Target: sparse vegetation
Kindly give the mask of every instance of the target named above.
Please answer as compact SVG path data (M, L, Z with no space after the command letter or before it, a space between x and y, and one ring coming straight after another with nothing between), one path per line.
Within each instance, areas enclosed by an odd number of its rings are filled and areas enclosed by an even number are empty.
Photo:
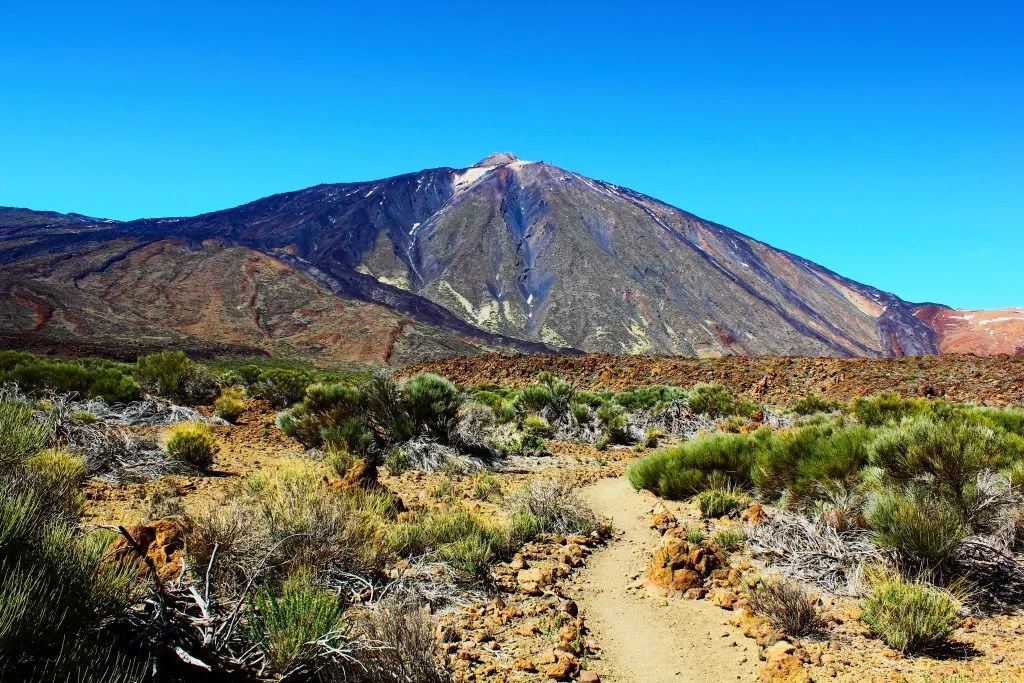
M135 375L141 385L151 392L178 400L188 405L210 402L218 392L219 383L212 373L202 365L191 360L184 352L168 350L139 357L135 366Z

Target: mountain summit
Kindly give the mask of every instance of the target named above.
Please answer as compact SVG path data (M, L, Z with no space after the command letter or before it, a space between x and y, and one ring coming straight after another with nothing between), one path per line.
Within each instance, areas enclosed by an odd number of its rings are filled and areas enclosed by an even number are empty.
M432 169L374 181L321 185L190 218L145 219L123 223L56 218L46 225L20 219L0 224L0 329L9 336L115 340L127 330L143 330L151 336L231 343L316 356L396 362L482 350L717 355L892 356L941 352L947 339L959 350L975 350L975 339L985 336L984 352L1011 352L1023 345L1021 317L1016 312L989 316L964 315L940 305L919 306L632 190L580 175L544 162L523 162L510 152L498 152L469 167Z

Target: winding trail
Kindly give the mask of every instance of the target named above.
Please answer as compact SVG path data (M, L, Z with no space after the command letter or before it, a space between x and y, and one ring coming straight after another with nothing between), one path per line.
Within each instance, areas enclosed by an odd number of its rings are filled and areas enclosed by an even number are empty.
M652 588L636 586L660 540L659 534L648 526L652 502L633 491L624 477L600 481L582 490L581 494L597 514L612 519L615 535L607 547L596 552L577 576L570 590L587 620L587 625L600 649L600 659L589 661L587 667L598 672L605 683L717 683L727 681L755 681L758 663L757 646L727 622L731 613L702 600L667 599Z

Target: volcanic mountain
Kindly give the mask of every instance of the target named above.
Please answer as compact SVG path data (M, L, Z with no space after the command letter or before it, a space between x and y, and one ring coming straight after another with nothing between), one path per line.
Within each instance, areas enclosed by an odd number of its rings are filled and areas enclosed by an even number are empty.
M938 353L949 339L957 351L1012 352L1023 344L1020 308L989 317L1010 331L996 338L968 325L957 326L958 311L934 304L918 305L848 279L818 265L634 191L540 162L526 162L509 153L496 153L467 168L437 168L369 182L321 185L194 217L117 221L18 209L0 209L0 331L8 341L43 340L143 345L228 346L327 360L404 363L429 357L486 351L651 353L703 356L730 355L881 356ZM973 348L971 339L986 336L984 347Z

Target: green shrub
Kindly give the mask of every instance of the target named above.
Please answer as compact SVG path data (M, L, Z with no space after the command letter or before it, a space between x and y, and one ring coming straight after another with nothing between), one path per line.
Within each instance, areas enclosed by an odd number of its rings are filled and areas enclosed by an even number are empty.
M810 393L798 399L792 406L791 410L794 414L805 416L820 412L827 413L837 410L841 406L838 402L825 399L815 393Z
M572 403L570 407L570 412L576 424L582 425L589 424L591 417L591 409L586 403Z
M692 412L712 416L720 415L724 416L732 413L735 406L735 399L722 384L716 383L712 384L697 384L689 391L688 396L689 407Z
M14 351L0 351L0 384L14 382L25 392L49 390L59 393L76 393L84 398L100 397L109 403L121 403L137 400L141 394L139 386L131 376L128 366L107 361L90 359L76 360L56 360Z
M278 596L274 596L265 588L250 601L249 631L251 641L262 650L272 671L286 673L315 660L322 651L314 645L319 640L336 643L345 639L343 605L336 595L313 584L308 573L299 571L285 581Z
M679 500L712 488L726 486L744 486L749 483L752 465L757 444L756 438L749 435L711 434L682 444L675 448L658 452L633 464L626 475L634 489L648 489L662 497Z
M273 368L259 373L254 381L248 385L248 393L255 398L265 400L274 408L285 408L303 400L307 388L317 380L312 373L306 371L277 368Z
M536 434L518 428L513 424L504 424L497 428L492 437L492 444L502 453L511 455L532 456L540 456L547 455L547 447L543 439Z
M488 565L498 548L502 546L503 535L501 530L488 525L466 511L457 510L452 512L444 511L420 512L411 520L393 525L390 530L391 545L400 556L407 557L435 553L443 560L475 577L480 577L488 570Z
M612 443L621 444L626 444L630 441L627 429L627 416L625 410L620 406L612 404L604 404L599 407L596 412L597 419L604 436Z
M664 435L664 429L658 426L651 425L645 429L644 437L641 444L644 448L657 448L659 441Z
M881 426L891 421L898 422L905 417L926 417L932 414L930 402L925 399L907 399L903 398L893 391L887 391L868 397L859 397L855 399L851 407L859 422L865 426L874 427Z
M775 627L790 636L799 637L808 635L818 631L824 626L824 621L814 600L798 582L780 577L771 577L760 582L746 595L753 613L764 617Z
M0 467L6 468L23 461L30 455L43 448L49 436L49 430L44 422L34 419L32 408L21 401L5 398L0 400Z
M205 471L212 465L214 456L218 449L213 431L208 424L197 422L184 422L173 425L167 430L165 448L170 458L200 471Z
M702 544L706 538L705 530L699 526L690 526L686 528L685 537L688 542L697 545Z
M575 389L572 384L561 379L548 372L539 374L538 380L547 388L549 397L547 406L549 418L557 422L564 420L569 414L571 406L575 397Z
M458 409L462 402L461 394L455 385L446 379L432 373L418 373L405 382L402 388L408 412L418 433L425 433L433 436L445 444L449 441L454 428Z
M876 573L871 579L871 594L863 603L863 618L873 632L894 649L904 652L918 652L941 647L946 643L962 622L959 612L962 603L956 594L922 582L908 581L897 576Z
M240 417L244 410L243 389L232 387L227 387L222 389L220 394L214 402L214 414L223 419L233 423Z
M957 510L941 500L915 490L908 494L888 492L881 492L866 512L866 519L871 529L874 543L880 547L896 550L906 559L927 564L937 564L948 558L957 544L970 533L970 529Z
M702 516L706 518L719 518L727 515L736 510L739 506L740 502L737 496L730 492L722 490L708 490L700 493L695 497Z
M532 384L521 389L513 401L513 407L519 415L524 415L532 413L540 413L552 403L552 397L549 387L543 384Z
M523 420L522 426L524 430L530 433L543 438L550 438L554 433L554 429L550 423L542 416L535 414L531 414L526 416Z
M209 401L216 395L219 388L218 383L205 367L192 361L184 352L167 350L137 358L135 369L135 375L145 388L159 395L178 400L190 405Z
M666 404L674 400L686 397L687 392L676 387L661 385L641 386L628 391L617 393L611 398L611 402L623 408L626 412L631 413L643 410L648 410L660 404Z
M760 494L767 499L777 498L785 489L805 502L816 497L825 488L849 488L859 482L863 467L868 463L874 435L871 430L859 425L844 427L832 423L801 428L779 435L765 431L756 435L756 455L751 477Z

